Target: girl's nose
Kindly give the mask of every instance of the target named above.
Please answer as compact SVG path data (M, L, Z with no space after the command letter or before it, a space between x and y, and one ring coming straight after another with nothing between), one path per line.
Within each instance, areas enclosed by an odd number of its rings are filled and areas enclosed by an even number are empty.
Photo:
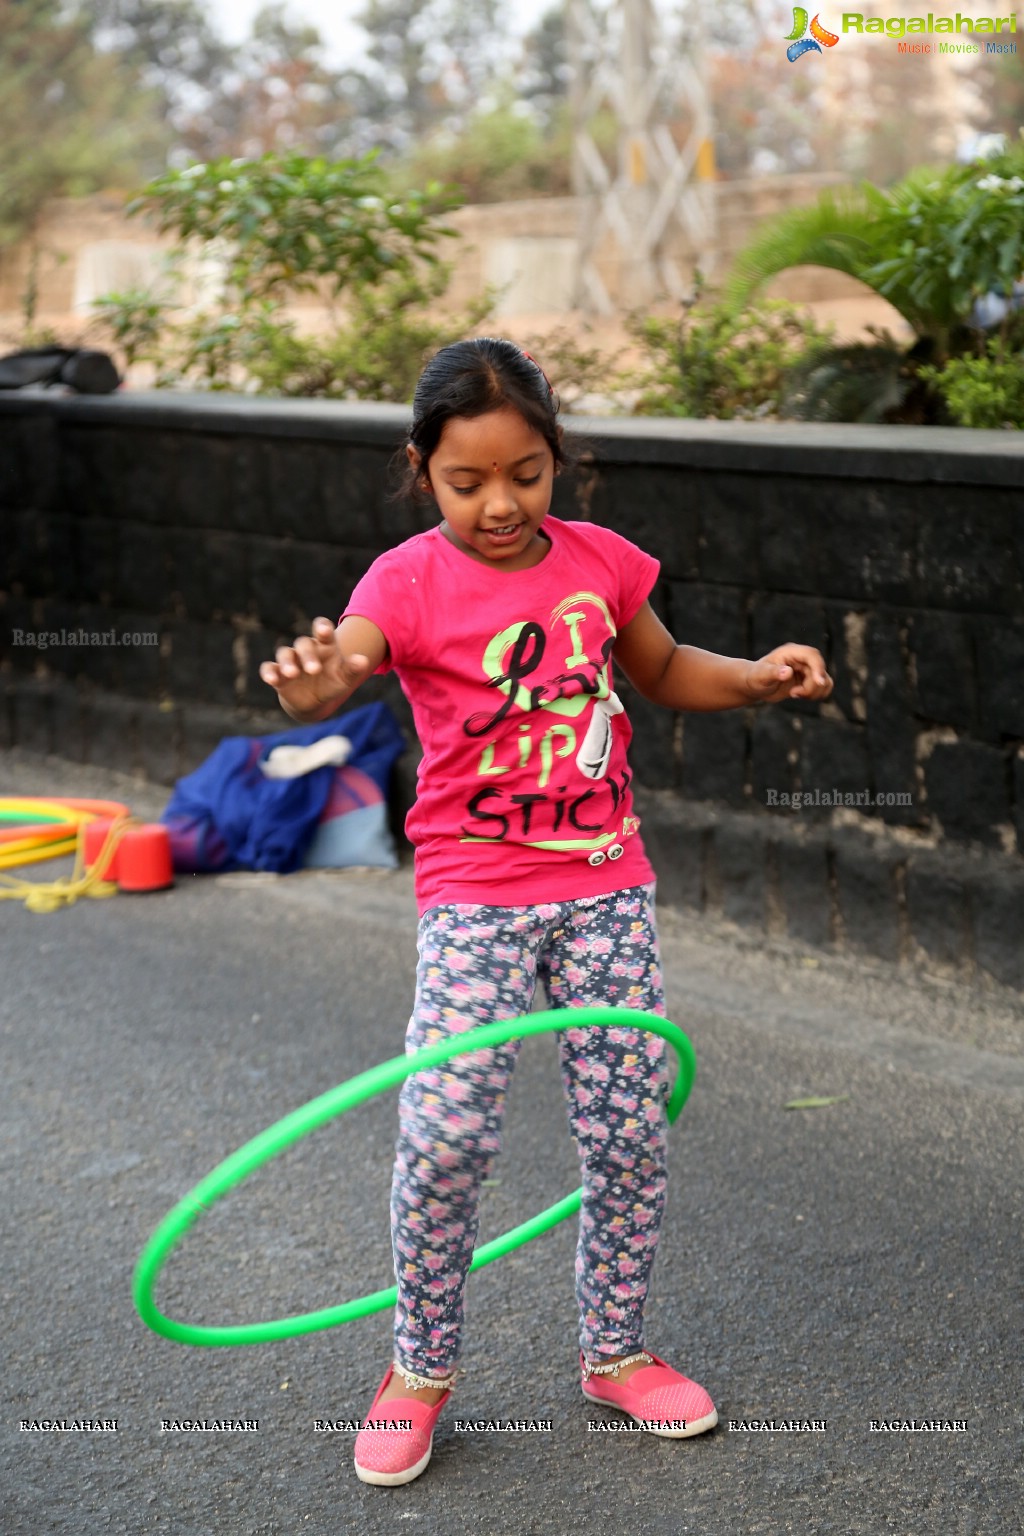
M514 485L511 480L501 477L497 477L489 489L486 504L487 512L498 520L504 515L517 510L517 503Z

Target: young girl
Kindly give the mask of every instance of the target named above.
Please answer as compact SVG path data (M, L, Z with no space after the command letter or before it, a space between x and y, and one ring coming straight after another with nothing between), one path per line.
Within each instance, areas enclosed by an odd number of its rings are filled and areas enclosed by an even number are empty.
M260 669L292 719L311 723L333 714L372 673L394 667L411 704L423 751L417 799L405 826L415 849L419 961L408 1051L487 1022L529 1013L539 978L553 1007L620 1006L665 1015L654 914L654 878L633 808L626 752L632 731L614 690L614 664L646 698L673 710L718 710L793 697L823 699L832 689L818 650L786 643L758 661L727 658L675 643L649 605L659 563L603 526L549 517L554 477L565 462L555 396L539 364L509 341L484 338L446 347L427 365L416 391L407 450L409 489L436 502L442 521L377 559L359 582L337 627L325 618ZM570 1014L558 1042L571 1126L581 1160L584 1192L576 1261L581 1383L586 1398L620 1408L659 1435L689 1437L714 1427L718 1414L707 1392L645 1348L643 1317L662 1215L666 1183L664 1041L641 1028L572 1028ZM392 1191L392 1238L398 1289L393 1358L355 1445L356 1474L365 1482L394 1486L415 1479L429 1463L434 1425L452 1390L461 1340L464 1286L477 1234L479 1187L499 1146L504 1101L519 1042L466 1055L407 1080L400 1097L400 1128Z

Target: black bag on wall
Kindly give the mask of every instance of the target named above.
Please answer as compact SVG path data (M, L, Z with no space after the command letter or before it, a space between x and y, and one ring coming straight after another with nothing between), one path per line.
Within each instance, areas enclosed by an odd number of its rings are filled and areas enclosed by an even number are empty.
M63 384L81 393L92 394L107 394L116 390L122 381L109 354L97 350L42 347L12 353L0 358L0 389L18 389L33 385Z

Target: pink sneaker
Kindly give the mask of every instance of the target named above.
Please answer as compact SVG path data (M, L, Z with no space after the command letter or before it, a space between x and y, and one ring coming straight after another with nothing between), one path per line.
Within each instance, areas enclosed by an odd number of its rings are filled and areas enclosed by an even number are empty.
M591 1400L620 1409L653 1434L669 1438L687 1438L712 1429L718 1422L717 1410L704 1388L680 1374L648 1351L640 1351L623 1361L608 1365L593 1365L580 1354L582 1392ZM635 1372L623 1383L615 1379L618 1367L639 1358L649 1363Z
M379 1401L396 1368L391 1366L385 1376L354 1444L355 1471L360 1480L369 1484L395 1486L411 1482L425 1470L431 1458L433 1428L441 1411L448 1401L455 1378L454 1374L437 1382L403 1371L410 1395L390 1400L378 1408ZM414 1393L417 1385L448 1388L443 1397L433 1406L416 1400Z

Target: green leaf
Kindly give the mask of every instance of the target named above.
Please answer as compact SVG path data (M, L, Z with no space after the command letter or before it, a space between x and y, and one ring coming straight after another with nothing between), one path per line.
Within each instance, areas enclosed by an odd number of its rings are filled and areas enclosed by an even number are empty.
M849 1099L849 1093L831 1096L814 1096L790 1101L783 1106L787 1110L811 1109L829 1106Z

